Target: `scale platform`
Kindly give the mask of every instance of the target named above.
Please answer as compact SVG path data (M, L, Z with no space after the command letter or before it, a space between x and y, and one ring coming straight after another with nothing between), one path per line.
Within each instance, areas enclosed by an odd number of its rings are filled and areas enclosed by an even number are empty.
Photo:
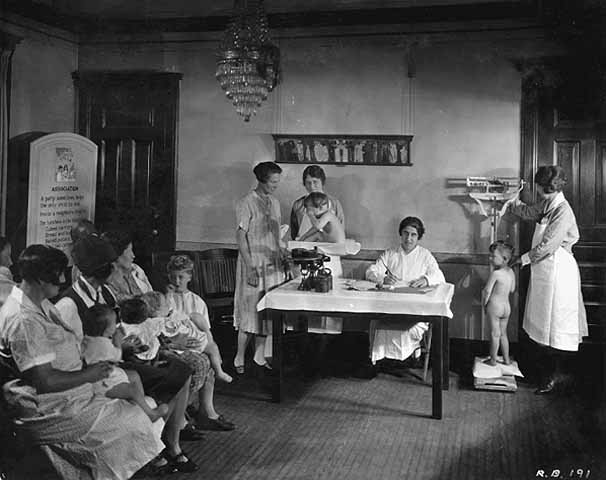
M517 384L515 376L523 376L518 367L517 362L513 361L511 365L507 365L499 364L494 367L483 363L487 357L475 357L473 370L474 380L474 387L479 390L500 391L513 392L517 391Z

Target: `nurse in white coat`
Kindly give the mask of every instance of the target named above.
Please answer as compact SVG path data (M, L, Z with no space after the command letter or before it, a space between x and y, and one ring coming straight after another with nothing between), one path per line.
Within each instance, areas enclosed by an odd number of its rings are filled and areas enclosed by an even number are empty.
M583 336L588 334L585 308L582 297L578 265L572 253L572 247L579 239L579 233L574 212L562 193L566 180L563 169L558 166L542 166L537 171L534 179L540 200L536 205L528 206L517 200L508 207L509 211L520 218L536 222L531 250L521 256L520 262L523 266L530 265L531 273L523 324L524 329L532 340L541 345L549 348L548 360L541 383L535 393L544 394L552 392L556 386L557 372L562 351L577 352Z
M386 250L373 265L369 266L366 272L366 279L384 285L397 285L421 288L446 282L444 276L431 252L418 244L426 231L421 220L416 217L405 217L399 225L399 232L401 243L399 247ZM373 363L384 358L394 359L402 361L411 356L415 351L420 353L420 341L429 327L428 322L418 322L413 320L409 322L381 320L371 322L370 331L371 353L371 359Z

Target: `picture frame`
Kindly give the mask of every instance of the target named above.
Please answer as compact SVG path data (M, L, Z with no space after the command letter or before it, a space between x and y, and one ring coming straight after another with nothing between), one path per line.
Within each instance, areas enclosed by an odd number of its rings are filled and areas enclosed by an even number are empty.
M391 166L412 166L410 147L413 135L342 135L308 134L304 135L294 134L274 134L275 154L275 162L280 163L313 164L356 165Z

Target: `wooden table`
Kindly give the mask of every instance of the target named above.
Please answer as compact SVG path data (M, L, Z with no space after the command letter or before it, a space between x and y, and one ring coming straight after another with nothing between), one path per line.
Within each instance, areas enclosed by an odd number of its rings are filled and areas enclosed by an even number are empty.
M283 365L282 344L285 320L288 314L299 314L350 318L355 317L367 320L396 319L409 320L410 315L423 316L423 320L433 324L433 331L431 351L432 367L432 418L442 419L442 390L448 390L449 353L448 320L452 315L450 304L454 291L454 285L446 283L439 285L433 290L424 294L402 293L387 291L358 291L348 289L343 279L336 279L334 289L327 293L321 293L297 290L300 279L295 279L268 292L258 303L257 310L263 314L269 315L273 323L273 370L272 401L280 402L283 395Z

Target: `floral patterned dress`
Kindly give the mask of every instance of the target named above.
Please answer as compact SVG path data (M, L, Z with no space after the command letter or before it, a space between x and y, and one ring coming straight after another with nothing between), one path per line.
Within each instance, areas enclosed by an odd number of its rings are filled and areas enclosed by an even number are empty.
M247 281L247 269L241 255L238 256L234 305L234 328L249 333L265 335L271 334L271 323L268 319L260 318L257 312L257 303L266 291L282 283L285 278L281 254L279 246L279 229L281 221L280 207L277 199L271 195L263 196L253 190L237 203L236 210L237 228L243 230L247 235L250 254L254 264L261 271L258 287L250 286Z

